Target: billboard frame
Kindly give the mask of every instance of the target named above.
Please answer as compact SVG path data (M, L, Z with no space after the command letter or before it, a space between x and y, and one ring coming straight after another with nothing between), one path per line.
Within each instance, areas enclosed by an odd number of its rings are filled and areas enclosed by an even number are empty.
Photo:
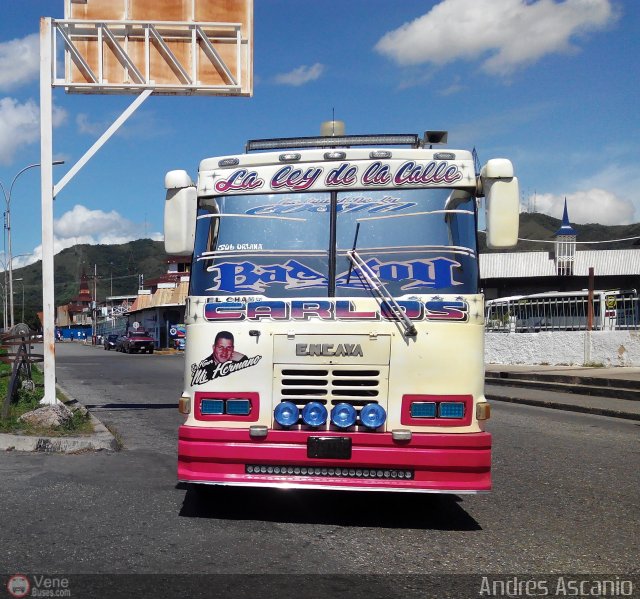
M60 19L52 21L53 30L54 56L60 43L64 48L65 60L65 75L59 76L57 63L53 62L53 86L64 87L70 93L134 94L146 89L153 89L156 95L217 95L252 96L252 36L243 36L242 31L245 26L241 23L201 22L186 21L180 22L120 20L121 21ZM155 64L162 60L175 75L176 81L172 83L160 83L154 80L151 72L155 57ZM119 63L124 73L123 81L110 81L106 76L104 67L107 61L107 53ZM235 45L235 66L227 64L213 42ZM212 67L226 83L212 84L201 80L203 66ZM177 40L184 44L188 51L189 63L185 65L169 46ZM96 65L90 65L78 43L90 44L96 51ZM128 46L134 41L145 44L141 63ZM87 81L72 79L72 65ZM206 31L216 31L216 37L209 36ZM202 64L205 57L209 63Z

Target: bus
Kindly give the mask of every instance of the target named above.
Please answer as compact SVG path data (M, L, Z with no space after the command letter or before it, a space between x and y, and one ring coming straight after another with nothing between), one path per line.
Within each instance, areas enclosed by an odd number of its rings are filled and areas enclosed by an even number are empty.
M447 132L419 134L339 135L248 141L244 153L208 158L200 162L196 184L183 169L165 175L165 247L168 254L192 257L190 285L185 314L186 335L184 389L178 406L186 421L178 429L178 480L195 485L239 485L263 487L473 493L491 490L491 434L484 429L491 412L484 395L484 301L479 291L477 234L479 198L484 198L488 245L509 248L517 242L519 184L509 159L491 159L479 170L474 152L439 148Z

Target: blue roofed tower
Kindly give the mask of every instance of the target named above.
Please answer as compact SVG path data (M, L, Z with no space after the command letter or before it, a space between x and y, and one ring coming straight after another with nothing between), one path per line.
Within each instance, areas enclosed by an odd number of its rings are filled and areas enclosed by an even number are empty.
M565 198L562 222L561 226L555 234L555 251L556 271L558 276L573 276L575 259L577 232L573 228L569 222L566 198Z

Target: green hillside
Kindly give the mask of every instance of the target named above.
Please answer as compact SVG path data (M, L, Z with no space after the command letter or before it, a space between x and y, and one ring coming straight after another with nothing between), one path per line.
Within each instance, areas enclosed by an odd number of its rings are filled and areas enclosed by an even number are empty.
M635 237L640 237L640 223L625 225L608 226L597 224L571 224L576 232L578 242L614 240ZM521 213L520 218L520 225L519 238L530 240L554 240L556 231L561 227L561 220L539 213ZM640 239L631 239L631 240L613 243L599 244L578 243L578 250L587 250L640 249ZM537 243L530 241L519 241L516 247L508 251L549 251L553 249L553 245L549 243ZM484 233L480 233L479 238L481 252L491 252L496 251L486 249Z
M93 290L94 265L97 271L97 297L100 302L110 295L127 295L137 293L140 273L146 281L166 273L167 267L163 242L143 239L120 245L78 245L64 250L55 256L55 306L64 304L78 294L80 277L84 271L89 278L90 289ZM36 313L42 309L41 261L26 267L14 270L14 313L16 322L24 321L38 329L39 323ZM608 226L596 224L572 225L577 232L577 242L619 239L640 236L640 223L630 225ZM538 213L522 213L520 217L520 238L536 240L553 240L555 232L560 228L561 221L547 215ZM579 245L579 249L640 249L640 239L614 243ZM553 249L552 244L521 241L512 251L549 251ZM479 233L480 252L488 252L485 245L484 234ZM23 282L24 286L24 319L22 315L22 302Z
M90 289L93 293L94 277L94 267L97 272L96 284L98 301L103 301L108 295L127 295L137 293L140 273L146 281L167 272L166 256L163 242L143 239L120 245L78 245L64 250L54 257L55 282L55 306L67 303L78 294L80 278L83 272L87 275ZM39 326L36 313L42 309L42 263L40 261L31 265L14 270L14 322L26 321L33 329ZM22 303L23 283L24 285L24 320L22 316Z

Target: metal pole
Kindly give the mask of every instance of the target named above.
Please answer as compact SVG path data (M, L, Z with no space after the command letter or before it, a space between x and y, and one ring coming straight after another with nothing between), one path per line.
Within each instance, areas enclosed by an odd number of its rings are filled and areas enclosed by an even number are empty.
M12 256L11 226L10 221L10 209L11 191L10 191L7 206L6 217L8 244L8 262L9 284L9 297L10 305L9 309L10 317L10 327L13 328L14 324L14 308L13 289Z
M3 226L3 244L4 274L3 302L3 329L6 331L8 328L7 297L6 292L8 285L8 279L7 266L6 259L7 261L6 244L6 210L3 215L4 219ZM4 188L0 182L0 187L2 187L2 190L6 197L6 194Z
M40 21L40 102L41 148L42 256L43 312L43 341L45 394L41 403L52 405L56 404L55 371L55 337L54 260L53 213L53 168L52 164L53 152L52 109L52 19L44 17Z
M587 323L587 331L593 331L594 308L593 304L594 296L594 267L589 267L588 274L588 290Z

